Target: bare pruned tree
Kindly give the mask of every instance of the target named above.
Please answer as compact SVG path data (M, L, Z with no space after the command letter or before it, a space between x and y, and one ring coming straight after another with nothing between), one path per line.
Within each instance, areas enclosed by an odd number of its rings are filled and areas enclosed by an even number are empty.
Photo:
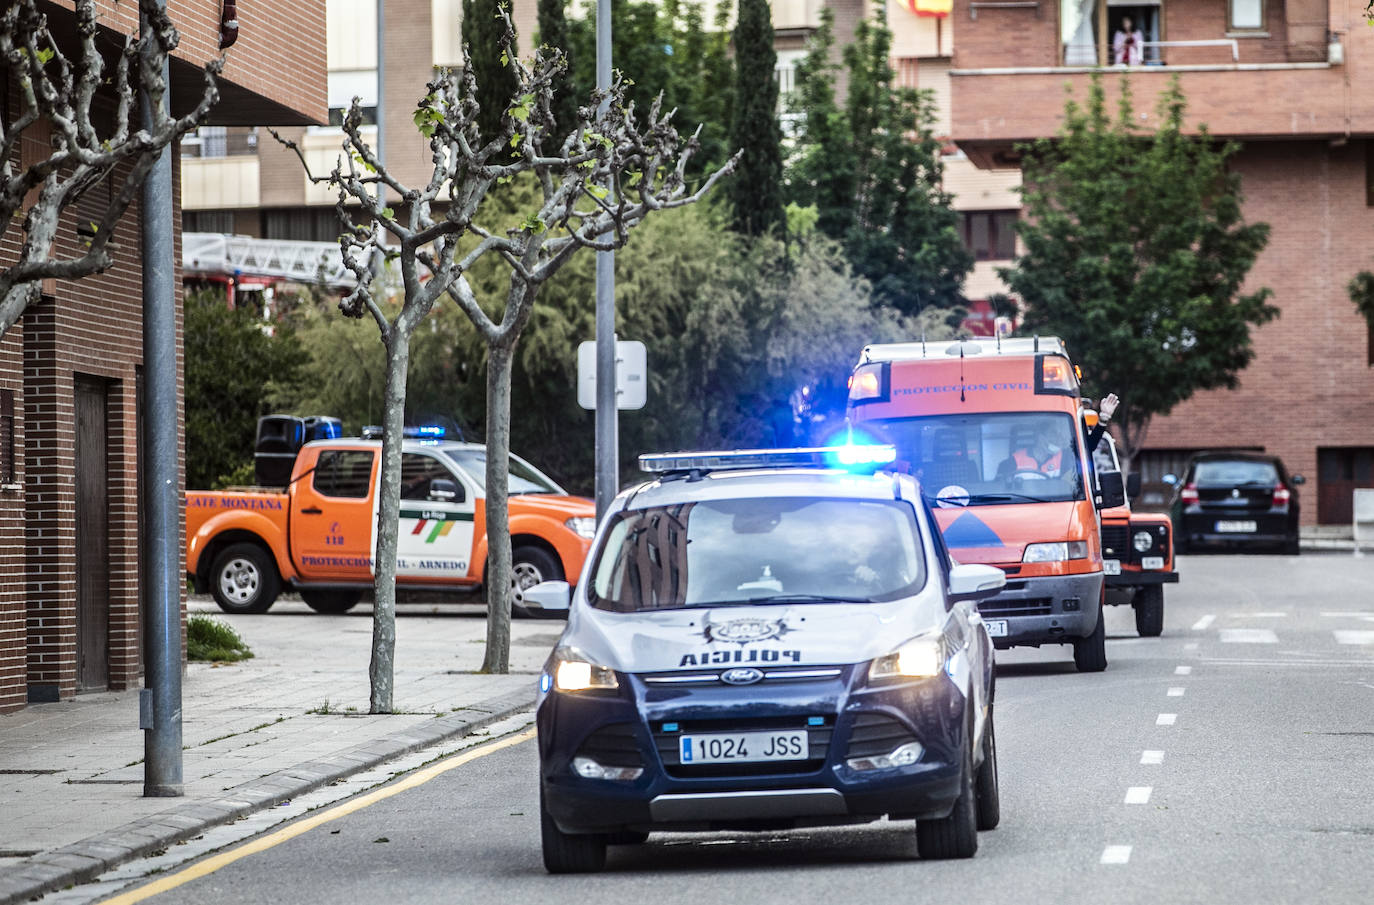
M382 463L375 568L375 612L371 670L371 711L391 711L395 588L402 434L410 335L439 299L449 296L472 321L488 349L485 511L489 552L484 574L489 609L485 671L504 674L509 668L512 555L507 510L511 375L514 350L541 287L581 248L612 250L626 243L630 230L652 212L697 202L735 166L735 160L691 187L684 171L698 144L696 135L683 141L657 101L641 122L626 99L623 79L591 97L571 129L553 120L554 83L567 64L561 50L541 47L529 65L515 57L513 32L507 17L502 57L517 75L517 87L495 136L479 134L477 85L470 66L445 72L430 83L414 114L415 125L428 140L433 167L425 186L405 186L391 173L362 135L363 120L356 98L343 126L342 156L330 175L314 175L297 145L276 136L297 153L311 180L335 188L340 221L356 223L340 239L345 263L358 278L358 286L339 303L344 315L374 318L387 350ZM491 223L481 204L497 186L522 178L536 180L541 204L518 223ZM510 272L500 317L488 316L464 275L480 257L495 255ZM399 264L405 300L392 321L373 290L377 263L383 257ZM550 148L560 133L569 137Z
M151 0L138 0L145 24L138 37L127 36L119 47L100 36L95 0L75 0L76 45L66 47L56 39L37 0L12 0L0 16L0 62L17 88L18 110L0 119L0 214L7 232L21 217L24 236L18 258L0 269L0 335L8 331L39 296L43 279L76 279L106 270L112 263L109 247L112 235L163 150L200 124L218 98L215 79L224 65L219 59L206 64L204 89L195 108L179 118L168 115L162 102L168 90L163 71L180 37L165 12ZM58 238L64 212L86 193L108 179L114 179L108 204L99 205L99 220L78 224L78 241L66 242ZM44 148L32 161L19 148L26 138ZM140 124L140 92L151 101L151 119Z

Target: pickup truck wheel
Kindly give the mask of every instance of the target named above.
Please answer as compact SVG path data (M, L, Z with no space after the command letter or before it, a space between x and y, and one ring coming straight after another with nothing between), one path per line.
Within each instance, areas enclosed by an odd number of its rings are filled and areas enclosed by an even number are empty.
M561 580L565 577L561 566L556 557L541 548L532 546L523 546L514 548L512 558L512 587L511 591L512 615L516 618L537 618L544 612L536 608L528 608L523 605L523 593L526 589L547 580Z
M1103 672L1107 666L1105 647L1105 610L1100 608L1096 627L1092 634L1085 638L1075 639L1073 643L1075 667L1081 672Z
M303 601L314 611L324 614L342 614L353 608L360 600L362 595L361 591L339 590L301 589L300 594Z
M1139 588L1134 604L1136 628L1140 637L1156 637L1162 634L1164 614L1164 595L1162 585L1148 585Z
M227 547L215 558L211 571L211 590L218 606L226 612L236 614L254 614L266 612L273 604L280 591L280 583L275 564L268 553L254 543L238 543Z

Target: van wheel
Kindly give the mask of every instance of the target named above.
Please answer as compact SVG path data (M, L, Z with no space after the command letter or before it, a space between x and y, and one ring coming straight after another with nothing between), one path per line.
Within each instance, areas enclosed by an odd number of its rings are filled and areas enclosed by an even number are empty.
M568 834L561 831L547 811L541 788L540 803L541 837L543 860L547 871L554 874L569 873L587 873L601 871L606 863L607 836L599 834Z
M1107 660L1105 650L1105 610L1099 607L1099 616L1096 627L1092 634L1086 638L1074 639L1074 660L1077 670L1081 672L1098 672L1107 669Z
M1000 797L998 780L993 715L993 707L990 703L987 714L983 742L983 760L977 772L975 783L975 789L977 805L977 829L981 831L995 829L1000 821Z
M1162 585L1147 585L1138 589L1134 603L1136 628L1140 637L1157 637L1162 634L1164 614L1164 595Z
M211 590L218 606L226 612L233 614L254 614L266 612L273 604L280 591L280 581L275 564L269 554L254 543L237 543L229 546L217 555L211 569Z
M964 753L964 762L960 778L960 792L948 817L916 821L917 849L922 859L947 859L972 857L978 848L977 827L978 821L976 795L973 776L970 732L962 749Z
M543 613L542 609L525 607L523 603L523 594L524 590L544 581L553 580L561 580L565 577L562 568L556 557L539 547L526 545L515 548L512 555L512 585L511 592L512 614L513 618L539 618Z
M303 601L314 611L324 614L342 614L353 608L361 600L362 591L307 589L301 589L299 593Z

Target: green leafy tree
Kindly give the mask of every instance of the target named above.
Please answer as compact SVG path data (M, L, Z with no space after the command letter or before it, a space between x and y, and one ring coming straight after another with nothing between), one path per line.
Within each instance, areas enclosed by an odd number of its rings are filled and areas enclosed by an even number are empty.
M185 368L186 480L189 488L210 489L222 486L252 463L258 416L268 414L273 382L295 383L309 357L289 327L278 325L270 331L257 312L247 307L229 308L224 291L202 290L188 293L185 300L184 333Z
M767 0L740 0L738 18L734 33L736 64L736 97L730 135L731 144L742 150L738 177L727 185L726 192L732 211L732 229L756 237L785 226L782 196L782 167L779 126L777 118L778 88L775 72L776 58L770 6Z
M503 8L509 8L509 0L462 0L462 38L468 65L477 85L476 99L480 109L475 117L481 137L499 134L511 99L516 96L517 76L510 64L502 43L506 30L506 24L500 13Z
M1059 335L1084 369L1094 395L1114 391L1121 399L1116 418L1126 465L1142 445L1152 416L1165 414L1199 390L1237 387L1239 373L1252 361L1251 327L1266 323L1278 314L1265 287L1242 293L1242 283L1269 238L1268 224L1245 222L1241 208L1241 178L1226 165L1238 146L1214 142L1203 127L1196 137L1183 134L1185 99L1175 80L1160 97L1156 132L1139 130L1126 79L1115 119L1108 112L1102 76L1093 76L1085 105L1067 101L1064 126L1057 139L1043 139L1023 148L1025 218L1017 226L1027 252L999 274L1025 305L1024 330Z
M935 111L933 94L895 86L890 61L892 34L881 14L857 24L854 41L842 50L849 92L842 111L835 101L835 67L832 62L833 16L827 8L797 75L796 111L802 114L798 147L788 174L792 202L817 206L820 230L842 242L854 270L872 282L876 299L911 316L930 306L953 309L962 302L962 284L974 261L958 236L958 218L942 185L943 173L939 142L934 135Z

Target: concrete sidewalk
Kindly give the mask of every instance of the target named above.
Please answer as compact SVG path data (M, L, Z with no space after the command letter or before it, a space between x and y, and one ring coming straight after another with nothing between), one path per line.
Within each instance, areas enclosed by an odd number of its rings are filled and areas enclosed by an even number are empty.
M183 681L184 798L143 798L143 732L138 729L138 691L86 694L68 702L32 705L20 713L0 717L0 905L18 902L89 879L118 864L151 854L213 827L278 804L401 755L458 737L533 704L537 673L563 626L559 621L517 621L513 626L511 675L477 675L485 649L484 608L468 605L401 605L398 618L393 715L368 716L371 613L366 603L344 616L321 616L291 597L281 599L269 614L227 617L206 600L193 599L190 610L217 614L239 631L256 655L252 660L224 665L190 663Z

